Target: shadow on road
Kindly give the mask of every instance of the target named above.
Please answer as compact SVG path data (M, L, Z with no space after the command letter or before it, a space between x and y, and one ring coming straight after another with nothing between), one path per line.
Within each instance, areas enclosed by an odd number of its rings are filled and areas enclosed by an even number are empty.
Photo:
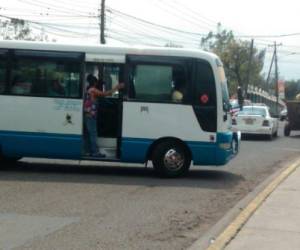
M212 189L228 189L233 187L245 179L240 175L220 170L211 170L191 169L188 175L182 178L170 179L158 178L152 168L137 167L103 166L89 166L71 165L36 163L18 162L18 163L8 165L0 170L0 181L12 181L35 182L58 182L90 184L92 183L101 184L126 185L136 185L152 187L160 186L173 187L207 188Z

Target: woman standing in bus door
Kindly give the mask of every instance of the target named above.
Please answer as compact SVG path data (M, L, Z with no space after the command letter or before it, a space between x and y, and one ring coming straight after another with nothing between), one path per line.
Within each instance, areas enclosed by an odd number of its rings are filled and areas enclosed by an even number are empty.
M111 90L105 91L101 91L98 87L99 83L96 77L91 74L87 75L87 81L89 85L86 92L85 96L84 105L84 111L85 133L87 133L86 139L88 139L87 144L88 150L88 154L94 157L105 157L105 155L100 153L98 148L97 141L97 110L98 112L97 101L98 97L103 97L112 95L116 91L123 88L125 84L120 83L112 88Z

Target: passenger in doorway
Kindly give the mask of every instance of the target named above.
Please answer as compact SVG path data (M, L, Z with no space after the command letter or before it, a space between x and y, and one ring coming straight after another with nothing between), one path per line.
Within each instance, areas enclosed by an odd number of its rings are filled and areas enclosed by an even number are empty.
M124 84L120 83L112 88L112 89L107 91L103 91L99 90L99 82L96 77L91 74L87 76L88 87L85 94L84 107L84 119L85 131L87 140L87 145L88 155L95 157L105 157L105 155L100 153L98 148L97 141L97 112L98 108L97 105L97 101L98 97L103 97L112 95L116 91L120 89L124 88Z

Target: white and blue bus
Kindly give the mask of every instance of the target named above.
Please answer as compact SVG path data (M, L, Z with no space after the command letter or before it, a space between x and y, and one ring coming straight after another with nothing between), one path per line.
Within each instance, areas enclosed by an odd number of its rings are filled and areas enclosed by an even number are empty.
M154 168L159 174L170 177L180 176L188 171L192 161L194 165L224 165L238 152L239 136L230 131L229 101L226 80L222 63L216 55L198 50L166 48L91 46L9 41L0 41L0 157L2 161L15 160L25 157L110 161L133 163L145 163L152 161ZM125 88L112 96L98 99L98 144L100 152L105 153L107 157L103 159L91 157L85 154L84 146L86 139L84 132L83 98L86 90L86 78L89 73L103 79L103 89L108 90L117 82L125 82ZM59 81L59 87L53 83Z

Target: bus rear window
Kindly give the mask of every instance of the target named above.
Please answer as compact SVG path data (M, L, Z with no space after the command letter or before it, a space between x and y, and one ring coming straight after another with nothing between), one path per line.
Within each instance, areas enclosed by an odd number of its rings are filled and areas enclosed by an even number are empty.
M230 104L229 100L229 96L227 82L224 69L222 64L220 60L218 59L216 60L218 75L220 79L222 94L223 107L225 111L229 111L227 110Z

